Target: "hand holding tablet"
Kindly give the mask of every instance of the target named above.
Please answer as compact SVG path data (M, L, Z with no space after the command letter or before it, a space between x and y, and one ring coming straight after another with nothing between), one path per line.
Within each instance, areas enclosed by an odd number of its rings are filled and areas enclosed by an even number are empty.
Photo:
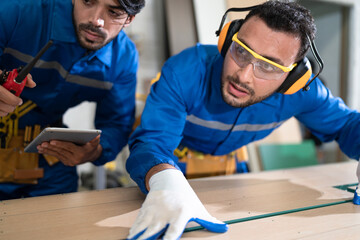
M78 129L60 128L56 128L48 127L43 130L32 142L25 147L24 151L27 152L34 152L32 153L38 152L37 147L37 146L43 142L47 142L53 140L58 140L63 141L72 142L79 145L82 145L90 141L96 137L97 136L101 134L101 130L95 129Z

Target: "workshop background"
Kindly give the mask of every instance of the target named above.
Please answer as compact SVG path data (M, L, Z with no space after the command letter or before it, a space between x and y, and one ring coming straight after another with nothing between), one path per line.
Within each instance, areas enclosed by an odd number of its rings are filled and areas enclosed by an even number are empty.
M140 58L138 75L137 96L137 117L141 114L146 96L149 92L150 82L160 70L166 59L186 48L192 46L198 42L206 44L217 44L217 38L215 32L218 28L224 12L231 7L243 7L255 5L265 1L235 0L146 0L146 6L136 17L132 23L125 31L137 45ZM315 19L318 31L315 41L318 50L325 63L320 77L335 96L339 96L352 108L360 110L360 67L360 30L360 1L352 0L298 0L297 2L310 9ZM89 163L78 166L78 170L80 177L80 190L101 189L121 186L125 187L134 185L125 171L125 161L128 155L128 149L124 148L114 161L109 163L102 167L96 167ZM305 140L312 139L304 127L299 124L295 119L291 119L266 139L247 145L250 170L253 172L267 170L261 155L263 150L260 146L268 144L280 144L289 146L301 145ZM94 118L95 102L86 102L69 110L64 116L64 122L71 128L77 129L88 128L94 128L93 122ZM338 162L347 160L347 158L339 149L336 142L320 144L313 138L317 163ZM230 13L227 21L245 16L245 13ZM307 56L312 59L311 53Z

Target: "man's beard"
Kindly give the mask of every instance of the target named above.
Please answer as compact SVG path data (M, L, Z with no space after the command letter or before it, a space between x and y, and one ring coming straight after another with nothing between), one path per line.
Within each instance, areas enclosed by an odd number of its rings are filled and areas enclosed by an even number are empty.
M97 45L93 45L95 42L86 39L83 41L81 40L80 33L83 30L88 30L93 32L99 35L101 38L106 39L108 34L101 29L94 26L90 23L84 24L79 24L79 26L75 25L77 24L75 20L74 14L74 10L72 13L73 24L76 34L77 39L80 46L86 49L93 51L95 51L101 48L113 40L115 37L108 40L108 41L101 43L97 43ZM87 41L90 44L86 44Z
M80 37L80 32L86 30L90 31L98 35L103 39L105 39L107 38L107 34L99 28L95 27L90 23L85 24L83 23L84 24L79 24L76 33L79 44L83 47L89 50L95 51L101 48L114 39L112 38L105 42L96 42L86 39L82 41Z
M240 108L244 108L262 101L274 93L271 93L267 95L258 97L255 97L255 91L247 85L241 82L236 78L230 76L226 76L226 80L227 80L229 85L231 82L247 90L250 96L250 97L247 101L243 102L236 101L236 97L231 95L230 93L226 93L227 89L225 89L225 82L226 82L222 77L221 84L221 92L223 100L228 104L233 107ZM230 95L233 97L228 97L228 95Z

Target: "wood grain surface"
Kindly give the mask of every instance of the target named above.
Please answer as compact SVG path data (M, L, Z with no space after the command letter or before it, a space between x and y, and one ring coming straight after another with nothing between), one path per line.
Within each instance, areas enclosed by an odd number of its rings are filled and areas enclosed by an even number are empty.
M301 168L206 178L189 180L192 186L210 213L217 218L224 221L229 221L282 211L331 203L352 199L354 194L332 187L338 185L357 183L356 171L357 161L330 164ZM146 196L133 186L132 188L117 188L98 191L91 191L4 201L0 201L0 239L9 240L35 239L39 240L96 239L106 240L125 239ZM341 204L242 222L229 225L229 230L223 234L212 233L204 230L191 231L183 234L182 239L327 239L358 239L353 236L360 236L360 206L355 206L351 202ZM187 227L196 226L191 223Z

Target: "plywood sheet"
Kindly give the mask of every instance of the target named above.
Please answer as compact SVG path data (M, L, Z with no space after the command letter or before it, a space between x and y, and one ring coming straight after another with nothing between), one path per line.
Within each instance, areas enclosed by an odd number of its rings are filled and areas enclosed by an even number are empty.
M6 201L0 202L0 239L32 239L43 240L70 239L125 239L145 197L137 188L117 188L98 191L93 191ZM226 221L276 212L351 199L353 194L331 186L357 182L355 174L357 163L353 162L332 164L297 169L218 177L204 179L190 180L191 184L210 213L219 219ZM285 239L287 235L295 237L324 238L330 235L330 231L334 231L336 236L342 236L341 228L357 233L356 224L360 222L360 208L349 203L331 207L279 216L230 225L230 230L226 233L221 235L201 230L183 234L185 239L196 239L200 238L211 239L233 239L240 234L248 239L264 239L265 234L274 234L273 229L279 231L274 239ZM328 226L324 224L325 220L329 222ZM342 223L335 227L338 222Z

